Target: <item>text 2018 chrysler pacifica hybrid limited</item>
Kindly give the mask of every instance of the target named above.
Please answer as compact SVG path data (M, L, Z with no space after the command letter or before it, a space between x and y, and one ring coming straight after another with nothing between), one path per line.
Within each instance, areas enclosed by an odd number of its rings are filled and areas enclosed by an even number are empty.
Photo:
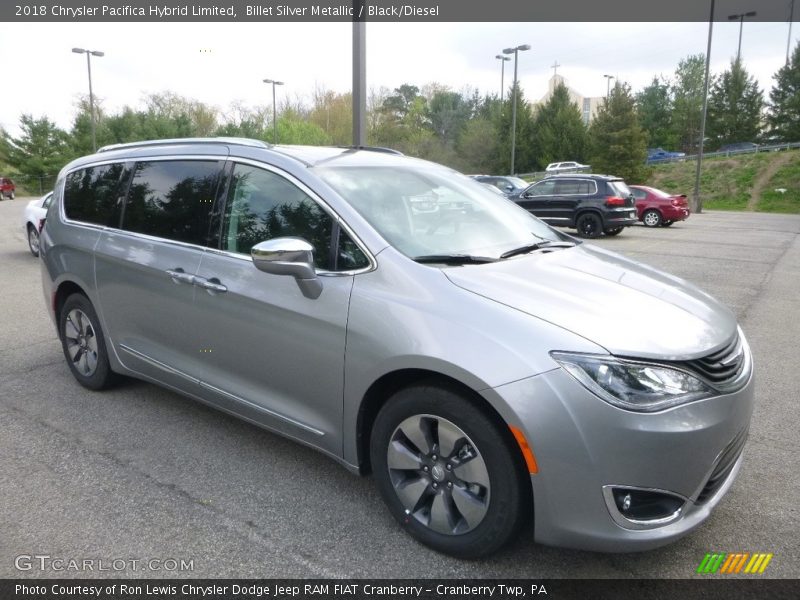
M522 529L546 544L610 551L654 548L687 533L708 517L732 483L740 466L754 401L751 353L732 312L688 282L562 234L473 180L444 167L382 149L269 146L260 142L222 138L134 143L110 147L68 164L60 173L40 241L44 293L70 369L82 386L105 389L119 373L157 383L318 449L355 472L371 472L392 516L416 539L441 551L465 558L494 552Z

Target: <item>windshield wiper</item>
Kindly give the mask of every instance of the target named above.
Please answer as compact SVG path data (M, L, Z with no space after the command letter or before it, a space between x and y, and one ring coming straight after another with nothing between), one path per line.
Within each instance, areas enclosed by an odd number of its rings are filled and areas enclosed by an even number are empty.
M503 259L518 255L527 253L544 248L566 248L575 246L574 242L542 240L544 241L532 243L510 250L500 255L500 258Z
M412 257L413 260L422 264L445 264L449 265L472 264L482 264L496 262L498 259L490 257L486 257L463 254L442 254L438 255L425 255Z

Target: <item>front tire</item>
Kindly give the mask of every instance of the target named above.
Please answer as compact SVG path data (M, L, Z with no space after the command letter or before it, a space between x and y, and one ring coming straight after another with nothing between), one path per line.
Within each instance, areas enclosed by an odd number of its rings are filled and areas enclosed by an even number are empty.
M76 293L69 296L62 307L59 317L59 332L61 339L63 352L71 372L77 381L85 387L94 390L99 390L109 387L116 379L116 374L111 371L104 336L96 313L91 303L84 295Z
M642 217L642 221L645 226L650 227L659 227L662 223L662 216L657 210L651 209L645 212Z
M376 484L392 515L418 541L443 553L462 558L475 558L490 554L509 542L519 531L530 508L524 486L529 485L508 440L508 433L465 395L449 388L430 383L415 385L397 392L377 414L370 440L370 455Z
M34 257L38 257L39 255L40 246L39 233L33 225L29 224L28 227L28 240L29 248Z
M592 212L586 212L579 215L576 222L576 229L581 237L590 238L598 238L602 232L602 222L599 216Z

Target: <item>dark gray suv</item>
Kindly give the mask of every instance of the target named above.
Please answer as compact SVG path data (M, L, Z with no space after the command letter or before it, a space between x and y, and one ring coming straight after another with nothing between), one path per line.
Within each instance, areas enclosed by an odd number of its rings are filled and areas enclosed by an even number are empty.
M544 221L552 225L575 228L582 237L594 238L604 234L611 236L618 235L624 228L638 222L633 194L621 178L606 175L586 174L550 175L509 198Z
M703 523L731 485L740 466L754 401L753 366L747 343L731 311L689 283L560 233L478 182L445 167L378 149L271 146L252 140L204 139L145 142L108 148L70 163L60 172L39 243L44 293L69 369L81 385L99 391L123 374L156 383L313 447L356 473L371 473L394 519L415 538L441 551L467 558L491 553L523 530L542 543L610 551L642 550L668 543Z

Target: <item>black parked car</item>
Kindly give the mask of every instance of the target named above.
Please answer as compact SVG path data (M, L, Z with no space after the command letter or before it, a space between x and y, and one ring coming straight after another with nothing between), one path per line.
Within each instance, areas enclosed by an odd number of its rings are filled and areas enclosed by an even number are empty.
M510 199L544 221L552 225L575 228L582 237L595 238L604 233L611 236L619 234L625 227L635 224L637 220L634 196L623 180L614 176L589 174L551 175L518 193L511 195Z

